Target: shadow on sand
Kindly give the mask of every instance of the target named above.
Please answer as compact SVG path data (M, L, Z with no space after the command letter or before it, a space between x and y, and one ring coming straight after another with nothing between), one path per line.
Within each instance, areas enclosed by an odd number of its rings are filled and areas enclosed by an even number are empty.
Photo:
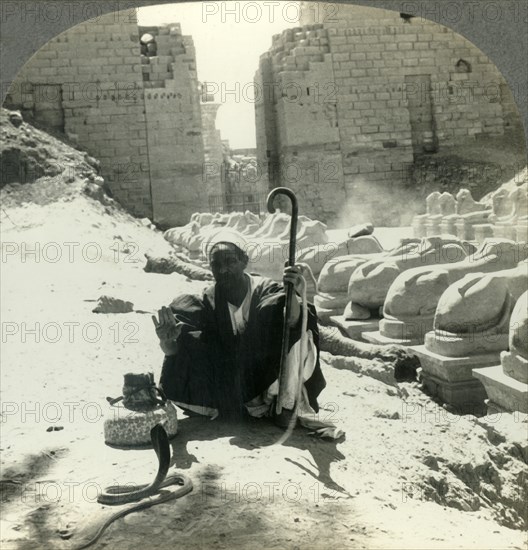
M199 460L190 451L191 443L199 441L210 441L222 438L230 438L229 444L251 452L274 445L284 432L267 418L257 419L246 419L236 422L229 422L218 419L213 420L203 417L193 417L179 420L178 435L171 441L172 451L172 463L178 470L190 469L194 463L198 464ZM302 428L296 428L290 437L283 445L304 451L308 451L312 457L312 461L307 460L305 465L295 460L287 458L285 459L330 489L339 493L346 497L352 496L330 477L330 464L346 459L337 447L339 441L318 438L308 435L308 431Z

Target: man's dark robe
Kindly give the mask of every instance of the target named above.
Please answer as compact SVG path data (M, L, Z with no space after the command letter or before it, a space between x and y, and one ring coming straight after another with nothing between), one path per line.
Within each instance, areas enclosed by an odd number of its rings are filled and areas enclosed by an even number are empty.
M164 357L160 385L169 399L181 403L218 409L225 416L237 416L243 413L245 403L265 392L278 377L279 373L282 341L283 314L285 295L283 286L267 278L252 275L254 289L251 299L248 321L244 333L240 335L234 335L227 302L220 285L213 285L205 290L202 297L191 295L180 295L169 305L177 321L184 323L178 342L176 354ZM317 397L326 384L319 364L319 335L315 307L309 303L308 329L313 332L313 340L317 350L317 361L312 375L305 383L310 404L317 413L318 409ZM301 323L300 318L298 324L290 329L290 347L300 339Z

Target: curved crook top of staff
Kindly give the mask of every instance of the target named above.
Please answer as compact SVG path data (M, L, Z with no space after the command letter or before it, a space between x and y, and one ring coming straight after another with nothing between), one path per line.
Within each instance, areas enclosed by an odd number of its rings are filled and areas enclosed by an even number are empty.
M288 196L292 204L292 217L297 217L298 209L298 204L296 196L292 190L288 188L284 187L277 187L271 191L268 195L267 200L267 206L268 212L272 213L275 211L274 206L274 200L277 195L282 194Z
M280 194L285 195L290 199L292 207L290 232L289 251L288 265L294 265L295 263L296 240L297 230L298 206L297 197L291 189L284 187L277 187L268 194L267 201L267 206L268 212L273 213L275 212L274 203L275 197Z

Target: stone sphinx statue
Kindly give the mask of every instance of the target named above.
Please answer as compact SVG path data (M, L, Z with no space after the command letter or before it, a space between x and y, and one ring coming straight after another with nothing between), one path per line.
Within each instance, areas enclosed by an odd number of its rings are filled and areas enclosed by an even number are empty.
M248 254L250 258L250 270L261 275L277 280L281 279L285 261L288 259L291 217L284 213L275 213L268 217L260 229L250 235L245 236L248 243ZM312 220L305 216L298 216L296 243L297 255L296 261L301 261L298 254L314 247L324 247L328 242L328 237L326 231L326 225L316 220Z
M199 255L200 244L196 242L196 238L200 233L200 223L195 219L184 226L168 229L163 236L168 241L177 249L183 250L196 259Z
M226 213L216 212L213 216L213 218L211 222L211 224L221 226L225 226L228 220L228 214Z
M260 219L254 214L248 211L244 212L232 212L227 215L227 222L224 226L231 228L236 231L240 233L246 233L249 228L252 232L257 230L260 225Z
M519 199L517 203L516 233L516 240L519 242L528 242L528 183L525 182L520 188L519 195Z
M258 240L260 239L264 240L270 238L275 239L288 227L291 218L288 214L277 211L275 213L268 215L258 230L257 230L251 235L252 239Z
M509 351L502 351L500 355L500 365L486 368L478 368L473 370L473 376L481 381L485 388L488 398L488 411L493 413L504 410L509 411L519 411L528 414L528 290L518 300L512 312L510 320L508 341Z
M518 300L513 310L510 321L509 334L509 351L503 351L501 354L501 362L504 374L524 384L528 384L528 290Z
M523 260L514 268L488 273L471 273L449 286L439 299L435 314L433 331L428 332L425 337L425 346L428 351L447 357L463 357L500 351L508 349L508 335L511 315L516 302L528 289L528 260Z
M300 250L297 256L296 261L308 264L317 280L327 262L335 261L346 256L368 255L383 252L383 248L377 239L373 235L368 235L332 242L329 241L323 244L319 244ZM348 277L345 284L345 292L348 285Z
M348 297L350 304L350 319L369 319L373 313L377 316L380 312L390 287L399 274L414 267L463 261L475 248L455 238L437 237L424 238L418 243L409 243L390 256L370 260L357 267L351 275L348 287Z
M456 211L456 202L455 198L451 193L443 192L438 199L438 206L441 213L429 215L425 220L426 236L435 236L441 234L441 223L444 217L454 214Z
M485 205L474 200L469 189L461 188L456 195L456 214L459 216L467 216L467 219L476 219L485 211L490 210Z
M236 212L231 212L227 214L227 220L225 226L226 227L234 228L236 225L240 223L243 218L244 220L244 215L242 212L234 211Z
M498 220L506 217L511 215L513 207L512 194L514 192L510 192L503 187L501 187L492 193L491 199L492 203L492 209L493 211L489 218L490 223L494 223Z
M324 244L328 242L328 237L326 233L327 225L322 222L308 218L307 216L299 215L298 218L296 242L299 246L301 246L309 241L319 244ZM284 231L276 239L283 244L289 242L290 236L290 225L288 224Z
M245 235L251 235L259 229L261 225L260 217L249 210L245 212L243 217L240 221L234 228L236 230L240 232Z
M322 315L325 321L329 316L341 314L348 301L347 293L348 281L350 277L350 273L370 257L380 255L375 253L371 254L355 254L334 258L325 263L318 278L318 291L314 298L314 303L320 316Z
M206 212L196 212L191 215L190 221L197 221L201 228L207 225L208 225L212 222L213 218L213 214Z
M192 237L187 243L187 247L191 254L191 258L195 258L195 251L201 249L200 259L207 265L208 261L204 252L204 243L211 238L213 234L223 229L233 230L240 234L242 232L237 229L240 227L246 228L246 220L244 212L236 212L224 213L216 213L213 217L211 223L200 228L200 232Z
M359 266L370 260L392 257L398 257L418 248L421 240L413 238L407 239L401 239L396 247L384 252L378 240L371 236L364 236L353 240L354 253L345 255L328 260L321 269L318 280L318 293L313 299L320 316L327 317L341 314L349 301L348 296L348 286L351 275ZM356 317L347 317L347 309L344 316L348 319L353 319Z
M239 227L247 228L247 215L240 212L233 212L228 214L218 213L213 214L196 212L192 214L189 223L184 226L172 228L168 230L164 233L164 238L167 240L178 250L185 253L191 259L206 261L202 251L204 241L217 231L223 228L235 229ZM260 219L256 215L252 214L256 219L260 224ZM251 216L251 222L256 221ZM253 227L258 228L257 223Z
M512 205L511 201L509 200L510 192L503 187L501 187L492 193L490 198L492 206L492 212L488 218L487 223L473 225L475 241L482 242L487 238L494 236L498 236L510 239L515 240L515 235L512 233L503 234L499 235L495 233L493 225L497 219L501 218L511 213Z
M456 213L444 217L440 225L441 233L456 234L461 240L470 240L475 238L473 226L477 224L482 224L487 222L488 218L492 213L492 209L484 204L476 201L472 198L471 193L468 189L463 188L458 191L456 198Z
M399 275L392 284L387 294L383 310L383 318L380 322L380 332L382 336L399 341L405 341L414 345L423 342L425 334L433 328L433 323L440 298L449 287L464 277L475 273L480 274L510 270L528 256L526 248L506 239L499 240L489 239L484 242L476 252L458 263L435 265L411 269Z
M494 236L499 237L511 238L520 242L527 241L528 223L528 183L526 183L512 190L500 206L502 207L500 213L495 214L495 203L493 215L491 218L493 225ZM503 210L507 210L506 214Z
M441 209L439 200L441 196L441 192L435 191L426 196L426 213L414 216L412 223L414 237L421 238L426 236L426 223L429 216L441 215Z
M352 238L348 238L344 240L335 242L330 242L302 248L297 255L296 260L299 263L304 263L309 266L316 280L317 280L328 262L337 261L346 256L355 255L368 255L372 256L372 254L382 252L383 248L377 239L371 235L363 236ZM310 300L314 299L316 289L310 280L307 280L307 294ZM348 283L348 278L344 285L345 293ZM332 315L337 313L333 311L327 313ZM323 307L320 303L319 307Z

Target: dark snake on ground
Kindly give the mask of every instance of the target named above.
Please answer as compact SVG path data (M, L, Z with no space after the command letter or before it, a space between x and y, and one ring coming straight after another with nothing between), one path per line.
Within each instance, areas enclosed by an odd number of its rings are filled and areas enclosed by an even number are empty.
M192 482L188 477L181 474L172 474L167 476L170 464L170 447L167 433L161 424L157 424L150 431L152 445L157 456L159 465L155 478L150 484L132 485L115 485L107 487L97 499L100 504L113 506L117 505L132 504L115 512L103 520L100 526L94 529L93 535L89 536L88 540L75 547L75 550L82 550L96 543L108 526L116 520L131 513L148 508L154 505L181 497L192 491L193 487ZM171 490L163 490L173 485L180 486ZM83 531L90 531L91 524ZM150 498L141 502L136 502L148 497Z

